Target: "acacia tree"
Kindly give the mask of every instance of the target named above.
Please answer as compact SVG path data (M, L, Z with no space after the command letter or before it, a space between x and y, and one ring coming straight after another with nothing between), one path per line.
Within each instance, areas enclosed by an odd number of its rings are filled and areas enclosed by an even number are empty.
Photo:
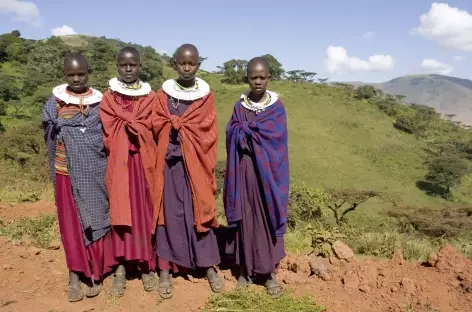
M327 206L333 213L337 224L339 225L343 224L347 222L346 218L347 214L351 212L356 210L358 206L365 202L371 198L378 196L378 194L374 191L364 191L352 189L347 189L343 190L331 190Z
M318 73L310 72L303 71L301 74L302 78L303 76L303 81L308 83L312 83L314 79L314 76L318 75L316 74Z
M299 82L303 81L304 78L302 74L303 74L304 71L302 70L291 70L286 72L286 79L289 81L295 82Z
M307 72L304 70L292 70L286 72L286 78L288 81L297 82L309 82L309 83L313 82L314 77L318 74L317 73L311 72Z

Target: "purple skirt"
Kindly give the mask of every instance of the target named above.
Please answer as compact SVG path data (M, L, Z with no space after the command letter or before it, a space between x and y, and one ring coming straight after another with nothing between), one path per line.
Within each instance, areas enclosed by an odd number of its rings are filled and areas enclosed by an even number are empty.
M156 256L154 250L154 246L153 223L154 213L147 184L140 154L135 152L130 152L128 159L129 177L130 204L131 210L132 226L112 226L113 252L115 259L132 271L144 273L148 273L155 270L156 262Z
M252 158L248 155L244 155L240 163L241 177L241 185L242 219L237 230L226 246L226 253L235 255L235 263L244 268L247 275L252 276L256 274L268 274L274 272L278 266L281 260L285 257L284 242L283 237L273 237L270 230L269 221L260 190L259 180L254 167Z
M92 278L96 281L101 281L106 274L112 271L112 267L116 264L113 254L113 247L111 234L109 231L106 235L86 246L83 239L83 231L80 222L77 207L73 195L69 176L56 174L56 203L61 237L64 248L68 270L78 273L82 273L86 278Z
M176 157L167 161L164 172L164 210L165 226L158 226L156 230L156 251L158 258L158 265L161 270L165 270L172 269L174 272L183 268L187 269L206 268L220 264L220 257L217 240L213 230L206 233L196 233L194 226L194 218L191 191L186 175L182 157Z

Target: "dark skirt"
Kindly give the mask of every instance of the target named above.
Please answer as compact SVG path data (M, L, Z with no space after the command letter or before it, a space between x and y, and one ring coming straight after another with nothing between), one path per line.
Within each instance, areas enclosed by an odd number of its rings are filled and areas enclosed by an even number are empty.
M278 266L281 260L285 257L284 242L283 237L274 237L271 233L267 211L264 206L262 195L260 191L260 186L253 162L252 158L248 155L244 155L240 163L241 177L241 186L242 219L237 229L233 238L226 247L226 253L235 255L235 262L243 268L248 276L252 276L256 274L268 274L274 272Z
M86 246L83 237L83 231L80 222L77 207L73 195L69 176L56 174L56 202L60 232L65 253L68 270L78 273L80 273L87 278L92 278L96 281L101 281L105 275L111 271L116 262L113 256L113 247L111 234L109 231L106 235Z
M128 159L129 177L130 205L131 209L132 227L126 226L112 226L113 250L113 255L118 261L129 269L137 272L148 273L155 270L156 262L156 256L154 250L154 237L152 228L153 224L154 213L147 184L140 154L136 152L130 152Z
M220 258L216 236L212 230L206 233L196 233L194 226L194 217L192 199L190 186L186 176L182 157L177 157L167 160L164 173L164 210L165 226L158 226L156 232L156 251L158 258L158 265L161 270L165 270L172 269L174 272L183 268L187 269L206 268L220 264Z

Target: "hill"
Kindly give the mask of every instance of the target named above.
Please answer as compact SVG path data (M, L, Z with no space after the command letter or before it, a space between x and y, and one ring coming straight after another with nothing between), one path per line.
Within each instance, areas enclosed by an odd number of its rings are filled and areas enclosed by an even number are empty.
M463 222L464 211L457 207L457 213L439 217L451 205L470 204L472 200L472 177L469 170L472 157L472 133L447 120L441 120L435 110L420 105L412 106L403 105L394 97L378 93L368 88L354 90L352 86L343 84L332 85L311 83L305 80L288 81L280 78L272 82L270 88L279 93L284 101L288 115L290 166L292 181L291 219L292 229L287 241L289 248L298 249L310 244L309 236L303 234L306 223L324 221L330 226L336 223L329 209L328 201L340 198L346 203L356 204L349 214L349 223L362 231L350 234L355 251L369 254L386 255L390 249L378 250L379 240L388 240L389 244L406 244L407 240L398 231L429 233L434 228L434 238L445 234L457 236L472 223ZM80 36L54 37L39 41L27 40L7 34L0 37L0 201L36 201L40 199L53 200L47 169L46 153L41 133L40 121L42 108L53 87L62 81L62 58L69 51L81 51L88 57L92 70L91 85L105 91L108 79L115 76L115 54L119 48L129 44L115 39ZM219 128L218 172L220 182L225 158L225 127L230 117L235 102L246 89L243 80L245 60L230 60L223 65L220 73L199 72L199 76L209 82L215 94ZM175 77L168 57L158 54L153 48L132 44L141 51L143 65L141 78L157 89L165 79ZM410 246L409 255L414 258L422 256L436 244L420 240L414 249ZM272 71L280 73L284 70L273 56L268 56ZM362 195L375 192L375 198L364 203ZM392 211L405 211L404 215L391 216ZM221 214L221 198L218 198L219 208ZM415 217L428 217L419 221ZM362 209L355 209L362 202Z
M439 112L445 115L454 115L453 120L461 121L466 124L472 125L472 80L433 74L434 75L410 75L396 78L383 83L370 84L387 93L405 96L404 102L423 104L434 108ZM364 83L358 82L353 82L352 85L364 85Z
M355 98L351 90L319 84L276 81L270 86L280 93L286 104L289 117L291 164L293 178L317 187L334 188L351 188L371 189L396 194L412 203L429 203L433 200L416 187L415 183L423 177L427 169L423 161L427 157L424 151L425 142L392 127L392 119L372 104ZM18 127L39 114L52 86L61 81L61 57L69 50L83 51L89 59L92 69L91 84L101 89L106 89L108 79L115 75L114 56L117 50L126 45L133 45L139 49L143 57L143 79L150 82L155 90L163 80L173 76L173 72L167 65L168 59L158 54L154 49L113 39L90 37L77 35L51 38L37 42L20 38L13 38L9 35L4 46L10 42L10 46L5 49L8 60L2 62L1 73L14 96L4 98L8 101L6 116L1 119L4 127ZM224 135L224 127L231 113L234 102L245 89L243 85L226 84L224 75L201 72L202 77L209 81L216 94L220 133ZM22 158L27 151L19 149L20 154L6 156L9 161L29 162ZM224 159L224 142L223 137L220 141L219 158ZM2 190L0 198L10 198Z

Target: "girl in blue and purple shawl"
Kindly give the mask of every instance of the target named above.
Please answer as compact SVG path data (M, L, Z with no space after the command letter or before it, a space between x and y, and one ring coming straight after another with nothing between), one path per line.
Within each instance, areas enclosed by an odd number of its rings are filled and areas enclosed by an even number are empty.
M274 276L280 262L285 256L283 236L286 230L288 208L289 176L286 114L283 104L276 93L267 90L267 85L270 78L270 73L268 61L260 56L249 61L247 68L247 81L251 90L243 94L235 106L233 114L227 126L226 135L227 162L224 189L224 200L226 216L230 227L234 227L236 235L226 247L226 252L235 255L236 263L241 268L237 286L244 287L256 277L261 277L269 294L275 298L280 297L284 291Z

